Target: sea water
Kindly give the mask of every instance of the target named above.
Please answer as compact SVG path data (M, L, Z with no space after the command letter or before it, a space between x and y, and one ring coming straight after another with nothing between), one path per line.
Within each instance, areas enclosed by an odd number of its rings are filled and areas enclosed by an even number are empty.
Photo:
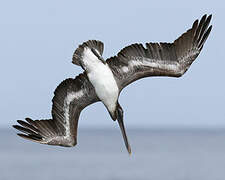
M96 180L225 180L225 131L220 129L147 129L128 129L127 131L133 154L129 156L124 146L122 137L118 129L108 129L104 130L92 129L79 129L78 136L78 143L76 147L68 148L44 145L33 143L16 136L16 131L12 129L4 130L0 130L0 180Z

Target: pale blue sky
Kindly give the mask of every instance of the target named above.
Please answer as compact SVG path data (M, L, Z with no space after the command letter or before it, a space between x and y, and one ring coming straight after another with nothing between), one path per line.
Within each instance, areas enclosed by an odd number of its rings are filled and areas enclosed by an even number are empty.
M225 71L224 46L225 19L225 4L220 1L198 1L194 0L184 1L118 1L60 1L56 0L46 1L42 0L36 1L9 1L0 1L0 72L1 80L0 97L1 101L0 105L1 113L0 127L6 127L25 117L30 117L34 119L49 118L50 114L54 89L64 79L78 75L83 70L71 63L71 57L76 47L85 40L96 39L103 41L105 45L104 58L115 55L121 48L135 42L157 42L161 41L170 42L174 40L192 26L195 19L200 18L204 13L213 14L213 29L200 55L186 74L179 79L167 78L147 78L136 82L122 91L120 102L125 112L125 123L128 128L139 127L171 127L175 126L190 127L225 127L225 87L224 83ZM102 103L97 103L87 108L81 113L79 127L105 127L118 126L111 119Z

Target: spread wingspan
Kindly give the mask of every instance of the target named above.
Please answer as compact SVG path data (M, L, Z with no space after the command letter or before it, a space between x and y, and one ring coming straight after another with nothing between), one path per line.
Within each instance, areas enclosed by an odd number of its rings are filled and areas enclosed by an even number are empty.
M100 87L100 91L104 86L100 83L96 83L96 79L101 80L108 72L114 81L110 81L107 85L111 89L117 85L116 90L117 96L118 98L118 87L120 92L125 87L134 81L145 77L156 76L180 77L185 73L200 53L210 33L212 28L209 24L212 16L204 15L200 21L196 20L193 24L192 28L182 35L172 43L146 43L145 47L141 44L134 44L124 48L115 56L110 58L105 62L102 56L104 46L102 42L95 40L89 40L78 47L74 53L73 58L73 63L80 66L84 69L82 61L101 61L104 65L106 64L107 73L102 72L101 67L99 73L104 75L96 78L96 74L90 77L95 78L89 81L85 71L74 79L66 79L56 88L52 107L52 119L40 120L33 120L29 118L24 119L27 121L18 120L19 125L12 126L23 133L17 134L25 139L44 144L66 146L74 146L77 142L77 129L80 113L87 105L100 101L96 94L95 89L91 83L92 81ZM131 152L123 123L123 109L118 105L118 121L123 134L128 152ZM108 94L104 99L111 98ZM116 81L115 86L109 86L111 85ZM114 78L111 74L110 68L114 75Z
M52 119L40 120L33 120L29 118L24 119L27 121L18 120L17 122L21 125L14 125L13 127L22 132L24 134L18 133L19 136L29 140L43 144L55 145L66 146L72 146L76 145L77 141L77 129L80 112L88 105L98 101L96 94L92 85L87 78L86 74L81 74L74 79L67 79L62 82L56 89L54 93L55 95L52 100L53 104L52 107Z
M208 16L204 15L199 23L198 19L194 22L192 28L182 35L176 40L172 43L146 43L146 48L141 44L134 44L124 48L115 56L108 59L107 62L114 74L119 85L120 91L126 86L134 81L144 77L157 76L162 76L179 77L185 73L188 69L192 63L197 57L201 51L206 40L207 39L212 28L209 24L212 16Z

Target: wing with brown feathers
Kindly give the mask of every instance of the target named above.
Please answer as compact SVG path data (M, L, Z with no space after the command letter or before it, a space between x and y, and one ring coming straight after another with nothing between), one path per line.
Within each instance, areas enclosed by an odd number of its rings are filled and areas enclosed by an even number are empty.
M162 76L179 77L183 75L188 69L192 63L197 57L202 49L205 42L208 37L211 30L212 26L208 27L212 16L208 16L204 15L200 21L196 20L193 24L192 28L182 35L176 40L172 43L146 43L146 48L141 44L134 44L124 48L115 56L110 58L106 61L113 72L115 76L120 89L120 91L126 86L134 81L144 77L157 76Z
M76 145L77 141L77 129L80 112L87 106L98 101L99 100L92 85L89 81L85 73L78 75L75 79L67 79L62 82L56 89L54 93L52 109L52 119L40 120L33 120L29 118L25 118L26 122L21 120L16 121L21 125L14 125L13 127L20 131L25 134L17 134L26 139L34 141L39 143L53 145L68 146L72 146Z

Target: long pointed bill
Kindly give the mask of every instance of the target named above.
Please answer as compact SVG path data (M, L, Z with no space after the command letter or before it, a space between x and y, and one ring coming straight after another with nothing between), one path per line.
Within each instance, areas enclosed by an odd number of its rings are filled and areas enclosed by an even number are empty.
M117 122L118 121L122 134L124 141L125 144L128 152L131 156L131 148L129 144L125 129L124 122L123 121L123 117L120 113L118 116Z

